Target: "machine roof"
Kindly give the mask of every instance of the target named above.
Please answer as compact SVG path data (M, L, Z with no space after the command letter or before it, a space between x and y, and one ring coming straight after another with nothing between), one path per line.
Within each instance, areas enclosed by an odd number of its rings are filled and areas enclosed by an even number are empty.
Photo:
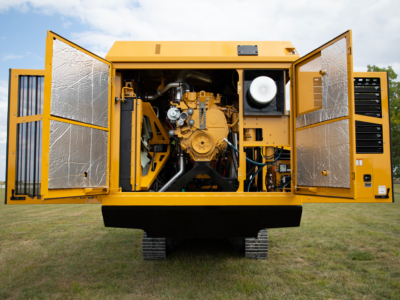
M109 61L114 62L293 62L299 58L299 54L293 54L294 48L291 42L287 41L116 41L105 58ZM258 56L253 56L248 55L244 56L238 56L238 45L258 45Z

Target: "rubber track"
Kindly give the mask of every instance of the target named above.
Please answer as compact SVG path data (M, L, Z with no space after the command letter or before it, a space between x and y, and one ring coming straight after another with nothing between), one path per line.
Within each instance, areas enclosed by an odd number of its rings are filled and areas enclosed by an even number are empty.
M267 231L268 230L264 229L260 231L259 230L258 237L256 238L246 238L245 241L245 256L246 258L255 259L266 259L268 254L268 240Z
M146 261L147 260L166 259L166 238L153 238L147 237L147 236L146 232L143 232L143 257Z

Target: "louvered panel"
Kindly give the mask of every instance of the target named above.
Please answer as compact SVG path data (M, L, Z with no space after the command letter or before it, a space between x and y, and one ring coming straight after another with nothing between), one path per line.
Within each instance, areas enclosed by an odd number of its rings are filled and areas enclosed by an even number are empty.
M359 121L356 121L356 153L383 153L383 140L382 125L378 124L371 123Z
M355 112L356 114L368 116L380 118L382 117L381 99L381 95L380 78L362 78L358 77L354 78L355 104Z

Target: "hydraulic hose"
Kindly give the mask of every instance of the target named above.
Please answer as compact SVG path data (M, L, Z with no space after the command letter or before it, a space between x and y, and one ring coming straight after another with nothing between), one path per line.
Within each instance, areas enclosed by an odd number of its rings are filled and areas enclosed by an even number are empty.
M257 175L263 168L264 167L262 167L258 169L256 173L251 176L250 181L248 185L247 192L249 192L250 187L253 180ZM278 156L275 160L269 163L273 163L275 162L280 158L282 153L283 153L283 147L282 147L280 152ZM267 162L264 166L268 164Z
M250 175L254 173L256 167L257 166L253 164L252 168L246 173L246 178L249 178ZM256 162L258 162L262 159L261 154L260 150L259 152L258 150L257 155Z
M262 167L266 165L266 164L256 162L246 157L246 160L251 163L256 164L254 165L260 166ZM222 140L225 141L228 145L232 147L232 149L236 151L238 153L240 152L225 138Z

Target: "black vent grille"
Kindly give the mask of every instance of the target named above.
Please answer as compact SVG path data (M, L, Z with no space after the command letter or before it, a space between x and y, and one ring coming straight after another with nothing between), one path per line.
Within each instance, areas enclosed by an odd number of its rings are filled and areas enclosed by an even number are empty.
M43 113L43 106L44 84L44 76L19 76L19 88L18 111L18 117L36 115Z
M290 160L290 150L286 150L284 149L280 157L280 160ZM281 151L281 149L279 148L275 148L274 155L276 157L278 156Z
M15 186L16 188L15 195L27 195L31 197L40 196L41 176L41 163L42 129L42 121L35 121L33 122L21 123L17 125L17 153L16 168L16 182Z
M359 121L356 121L356 153L383 153L383 141L382 126L381 124L377 124Z
M382 117L381 98L381 93L380 78L362 78L358 77L354 79L355 103L355 112L356 114L368 116L380 118Z

